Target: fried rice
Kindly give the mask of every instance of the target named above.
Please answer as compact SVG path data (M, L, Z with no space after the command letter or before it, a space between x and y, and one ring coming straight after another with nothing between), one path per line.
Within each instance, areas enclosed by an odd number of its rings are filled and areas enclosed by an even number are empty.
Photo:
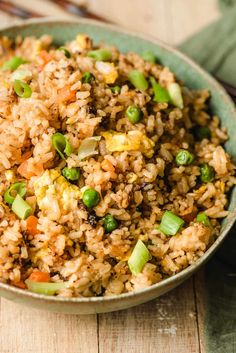
M5 37L0 38L0 64L3 68L0 72L0 234L0 281L28 290L67 297L110 296L145 288L179 272L199 259L219 235L221 219L227 216L228 197L230 189L236 184L235 169L230 157L222 146L227 139L227 130L220 126L219 118L209 114L209 103L210 94L207 90L193 91L184 86L168 68L153 60L149 61L134 52L122 53L116 48L102 43L94 47L91 37L79 33L76 38L59 49L53 46L51 36L19 38L13 41ZM180 89L183 106L172 101L158 103L150 80L150 76L167 92L171 84L176 83ZM17 182L24 183L26 191L22 198L31 211L22 217L6 196L6 191ZM166 234L160 225L167 210L185 222L173 235ZM150 256L139 264L139 270L133 271L128 262L138 241L141 241ZM128 76L135 69L145 77L148 87L144 89L135 88ZM84 196L87 190L93 189L100 198L92 207L86 204ZM178 164L176 155L183 150L187 151L195 158L188 164ZM59 145L65 143L70 147L68 154L63 146L61 155L52 140L57 132L65 138ZM126 116L129 105L138 109L141 119L135 123ZM214 173L214 177L205 182L201 178L201 167L205 163ZM89 55L90 51L101 47L111 55L106 60ZM65 167L77 171L79 178L71 181L63 172ZM23 58L17 67L6 65L11 58ZM66 284L51 291L44 290L48 283ZM203 127L207 127L209 133L201 138L196 133ZM106 216L113 221L111 229L106 229ZM198 214L202 212L209 223L199 221ZM37 283L46 284L44 289L37 288ZM21 84L20 91L15 84L17 80ZM11 193L14 205L17 196ZM90 80L86 79L85 73L89 74Z

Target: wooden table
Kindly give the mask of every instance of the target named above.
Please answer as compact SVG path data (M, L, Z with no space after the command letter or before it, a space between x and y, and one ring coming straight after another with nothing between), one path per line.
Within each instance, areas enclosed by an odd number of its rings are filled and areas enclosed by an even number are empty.
M1 299L0 304L0 353L158 353L204 353L203 321L204 313L204 270L195 277L189 280L175 290L152 302L124 311L107 314L84 316L72 316L35 310ZM193 33L219 16L216 0L94 0L90 0L91 7L98 13L123 26L153 35L171 44L176 45ZM14 0L15 3L34 9L39 9L44 15L69 16L63 10L46 0L32 0L28 1ZM20 21L0 12L1 25Z

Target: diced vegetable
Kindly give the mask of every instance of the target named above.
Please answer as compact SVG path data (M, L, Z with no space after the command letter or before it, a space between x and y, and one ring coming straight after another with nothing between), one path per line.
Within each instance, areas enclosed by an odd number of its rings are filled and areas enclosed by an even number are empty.
M96 60L97 61L109 61L111 59L112 55L110 51L106 49L96 49L98 50L93 50L88 52L87 56L92 58Z
M71 168L65 167L64 169L63 167L62 174L67 180L74 181L78 180L80 176L80 172L79 168Z
M137 70L133 70L129 73L128 78L129 80L133 86L137 89L142 90L146 90L148 87L148 83L143 73Z
M109 214L105 216L103 220L103 226L106 233L109 233L118 228L118 224L117 220L111 215Z
M208 217L204 212L200 212L197 216L197 222L203 223L206 227L210 227L211 225L210 219Z
M137 275L142 271L145 264L151 259L151 255L149 251L143 242L139 239L136 244L130 257L128 260L128 264L129 268L133 275Z
M16 70L19 66L26 63L27 61L20 57L16 56L12 58L4 63L2 67L2 70L8 70L12 71Z
M26 221L27 228L27 232L31 235L33 236L39 233L38 229L37 228L38 222L38 218L32 215L28 217Z
M69 85L65 85L64 87L58 90L58 100L61 102L67 102L74 101L76 97L76 90L71 90L70 88L72 87Z
M82 77L82 82L85 83L91 83L93 79L94 80L95 79L94 75L90 72L89 73L88 71L84 73Z
M180 229L183 225L184 224L184 220L177 216L173 213L169 211L165 211L164 215L162 217L160 225L158 228L160 231L166 235L175 235Z
M153 52L149 51L150 50L147 50L143 51L141 55L144 60L152 63L156 63L156 57Z
M209 139L211 138L211 131L208 126L199 126L194 129L194 134L198 140Z
M150 77L150 81L153 89L154 94L153 101L157 103L168 103L170 101L170 97L168 91L163 87L159 84L157 83L154 77Z
M113 94L119 94L121 90L120 86L116 85L116 86L111 87L111 90Z
M28 278L25 282L29 290L35 293L47 295L53 295L57 292L61 290L66 288L68 284L65 282L60 282L56 283L50 282L38 282L30 281Z
M59 51L63 51L66 57L67 58L71 58L71 55L69 51L64 47L62 47L58 48Z
M126 110L126 115L129 121L133 124L135 124L139 122L142 118L143 114L140 108L135 106L129 106Z
M26 193L26 184L23 182L19 182L12 184L6 191L4 194L4 201L10 205L12 205L17 194L18 194L22 197L24 197Z
M62 159L66 159L65 155L69 157L73 150L72 147L64 135L60 133L56 133L52 135L52 144Z
M48 272L44 272L37 270L35 271L33 271L29 277L28 280L35 282L49 282L50 280L50 276Z
M23 199L19 194L17 194L12 204L12 210L19 218L24 220L32 214L32 209L29 204L25 201Z
M101 73L103 76L105 83L109 84L113 84L116 80L118 77L118 72L115 66L114 67L114 63L109 63L101 61L97 61L95 64L95 66L99 73Z
M210 182L214 179L215 175L214 168L210 166L206 163L205 163L200 166L200 177L201 181L205 183Z
M94 136L84 139L81 143L78 152L78 156L79 160L82 160L87 157L98 154L98 153L96 150L97 144L99 140L100 142L101 136Z
M22 98L27 98L31 97L32 93L32 91L29 85L26 83L20 80L15 80L14 83L14 90L17 95Z
M169 95L171 99L172 104L181 109L184 107L182 94L180 85L177 83L170 83L167 88L168 90Z
M95 207L100 201L101 200L100 195L95 189L91 188L87 189L86 189L83 194L82 200L86 207L87 206L89 208Z
M177 165L180 166L185 165L183 166L188 165L189 165L194 161L194 157L192 153L191 153L187 150L181 149L183 150L180 150L177 154L175 158L176 160Z

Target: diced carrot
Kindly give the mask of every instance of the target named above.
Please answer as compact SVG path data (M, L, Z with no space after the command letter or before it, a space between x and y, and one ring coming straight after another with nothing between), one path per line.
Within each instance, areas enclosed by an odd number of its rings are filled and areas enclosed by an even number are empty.
M44 63L44 65L51 61L52 60L52 56L45 50L43 50L38 53L38 54L43 61Z
M72 101L75 100L76 96L76 91L74 90L70 90L70 85L67 85L62 88L58 90L58 100L62 102L68 101Z
M27 230L29 234L34 236L35 235L39 233L38 229L37 228L38 222L38 218L32 215L28 217L26 221L27 229Z
M30 151L25 152L23 155L22 153L21 160L22 162L28 159L32 156L32 152Z
M32 173L34 172L28 170L28 160L25 160L25 161L21 163L17 170L19 174L23 177L27 179L29 179L36 174Z
M26 284L22 281L18 281L20 282L12 282L12 285L19 288L24 289L26 289Z
M23 177L27 179L29 179L33 176L41 175L43 172L44 171L43 164L39 163L36 165L34 165L34 168L29 169L29 164L28 159L24 161L20 164L20 165L17 170L19 174Z
M32 272L28 279L31 281L38 282L50 282L50 275L48 273L40 271L35 271L33 272Z
M105 171L109 172L113 172L115 171L115 167L113 165L109 160L105 159L104 159L101 164L102 169Z

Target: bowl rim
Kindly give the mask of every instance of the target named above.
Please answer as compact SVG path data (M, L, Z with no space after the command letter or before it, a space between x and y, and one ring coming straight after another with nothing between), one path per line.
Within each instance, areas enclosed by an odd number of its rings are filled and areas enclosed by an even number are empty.
M155 292L156 288L160 289L171 284L176 281L179 283L194 273L196 269L201 267L216 250L223 241L232 227L236 219L236 207L230 213L228 222L225 228L219 236L206 252L195 262L176 274L148 287L136 291L105 297L106 296L96 297L69 297L49 296L42 294L38 294L15 287L13 285L2 283L0 281L0 290L2 290L16 295L41 301L67 303L107 303L119 301L145 294L149 292ZM7 25L0 28L0 37L3 31L15 29L19 28L19 30L34 25L46 23L49 24L58 24L62 23L70 25L71 24L87 24L96 27L107 29L112 32L120 33L129 36L129 37L140 38L162 48L171 54L178 57L189 65L219 91L224 99L226 104L229 104L232 108L232 115L236 120L236 111L234 107L234 103L225 90L212 76L191 59L177 49L154 37L155 36L148 35L132 30L121 28L117 25L109 24L95 20L81 18L77 19L65 19L61 17L46 17L41 19L33 19L27 20L22 23L11 25Z

